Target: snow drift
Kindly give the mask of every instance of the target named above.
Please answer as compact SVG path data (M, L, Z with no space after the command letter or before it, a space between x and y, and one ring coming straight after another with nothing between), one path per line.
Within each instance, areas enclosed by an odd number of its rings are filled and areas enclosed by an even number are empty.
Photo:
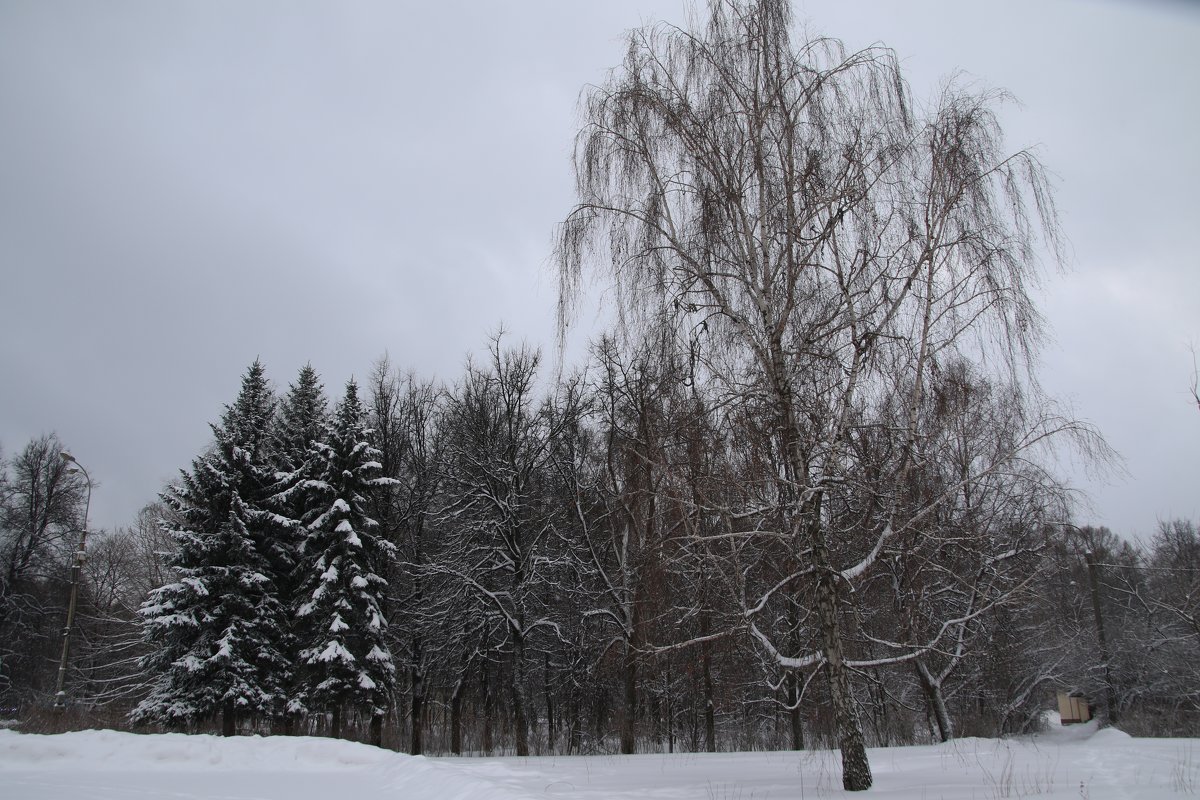
M388 800L510 800L561 796L586 800L751 800L844 797L837 754L830 751L517 758L418 758L349 742L307 737L221 737L182 734L138 735L108 731L90 731L47 736L0 730L0 795L6 800L213 800ZM1134 739L1114 729L1098 730L1094 723L1066 728L1051 720L1047 734L1003 740L965 738L946 744L869 750L876 786L865 795L893 800L1024 798L1055 800L1159 799L1195 796L1200 789L1200 739Z

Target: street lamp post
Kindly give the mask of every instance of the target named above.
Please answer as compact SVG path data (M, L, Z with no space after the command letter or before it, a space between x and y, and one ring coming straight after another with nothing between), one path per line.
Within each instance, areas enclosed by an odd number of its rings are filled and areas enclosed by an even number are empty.
M66 697L64 686L69 654L70 640L77 600L82 567L86 556L87 519L90 508L90 499L92 487L90 476L84 467L67 451L62 451L60 455L63 461L73 466L68 468L68 474L82 473L86 481L88 490L83 523L71 572L70 589L66 620L63 635L62 648L56 683L54 707L61 710L65 709Z

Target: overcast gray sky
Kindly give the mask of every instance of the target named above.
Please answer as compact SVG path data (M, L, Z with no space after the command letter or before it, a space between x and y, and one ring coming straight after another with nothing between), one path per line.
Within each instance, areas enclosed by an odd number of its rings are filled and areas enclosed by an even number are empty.
M101 485L93 500L93 527L127 524L169 478L207 445L212 422L236 393L242 371L258 355L280 388L310 359L332 393L386 351L398 366L452 380L498 324L552 352L555 280L548 263L552 230L573 204L569 159L580 89L621 61L623 31L652 20L685 21L682 0L366 2L63 2L0 0L0 442L9 454L41 432L56 431ZM1130 536L1150 534L1159 518L1200 517L1200 412L1189 400L1192 342L1200 348L1200 265L1194 240L1200 220L1200 94L1200 9L1184 2L862 2L798 0L796 15L811 31L841 38L853 49L881 41L898 51L915 96L927 98L956 70L1017 95L1001 115L1011 149L1035 144L1056 176L1073 271L1048 281L1042 304L1056 337L1044 354L1043 383L1101 430L1124 458L1128 476L1085 484L1094 502L1078 519Z

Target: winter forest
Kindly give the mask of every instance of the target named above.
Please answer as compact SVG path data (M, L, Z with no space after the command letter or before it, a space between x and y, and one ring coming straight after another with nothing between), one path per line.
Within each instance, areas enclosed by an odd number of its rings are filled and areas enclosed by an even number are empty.
M0 505L0 716L33 721L28 729L96 726L130 730L317 735L352 739L419 754L513 753L518 755L839 748L848 790L872 785L864 748L1027 732L1059 692L1080 693L1127 733L1200 736L1200 536L1193 520L1165 521L1151 541L1131 543L1078 517L1067 464L1102 470L1113 458L1102 436L1043 393L1035 376L1044 323L1030 297L1063 246L1045 168L1031 151L1006 151L995 113L1000 96L951 83L929 109L913 103L894 54L882 46L850 53L835 39L798 39L783 0L712 4L695 30L655 25L630 32L624 60L603 85L585 89L574 157L577 199L555 234L562 330L567 331L591 281L607 286L615 322L578 364L557 364L555 343L522 343L499 331L449 380L426 379L383 356L347 386L327 388L312 367L281 377L257 361L244 369L240 391L212 415L212 440L127 528L88 532L81 548L91 478L60 454L70 445L48 434L4 455ZM79 595L67 652L62 629L71 592Z

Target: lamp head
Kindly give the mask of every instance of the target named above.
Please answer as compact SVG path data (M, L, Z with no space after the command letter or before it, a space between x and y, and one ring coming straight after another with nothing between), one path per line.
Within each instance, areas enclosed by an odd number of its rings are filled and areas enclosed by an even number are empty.
M64 450L60 452L60 456L64 462L72 463L76 463L76 459L69 452Z

